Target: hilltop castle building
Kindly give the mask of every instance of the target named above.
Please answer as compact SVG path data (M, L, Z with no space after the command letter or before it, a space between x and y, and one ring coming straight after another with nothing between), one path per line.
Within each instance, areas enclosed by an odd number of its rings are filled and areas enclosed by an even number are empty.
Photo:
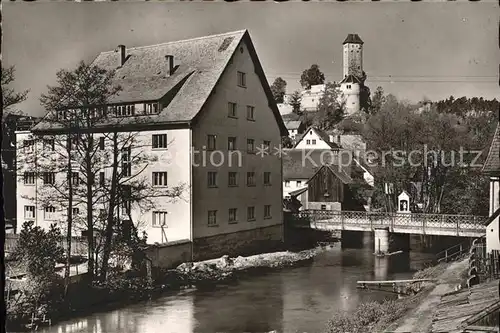
M343 43L343 77L339 84L345 102L346 114L349 115L356 113L361 109L361 96L364 86L363 55L363 42L357 34L349 34ZM301 102L301 109L306 112L316 112L320 100L325 88L325 84L314 85L310 88L301 92L302 97ZM280 111L283 115L291 112L292 108L286 106L290 100L290 94L285 97L285 104L278 105Z

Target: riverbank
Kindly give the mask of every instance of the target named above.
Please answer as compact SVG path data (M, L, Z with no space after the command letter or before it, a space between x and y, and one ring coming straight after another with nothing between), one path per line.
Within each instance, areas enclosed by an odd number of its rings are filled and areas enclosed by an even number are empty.
M425 332L426 327L430 327L433 308L439 300L442 293L461 287L464 281L468 263L467 258L457 262L449 263L442 263L417 272L413 275L413 279L436 279L438 282L425 282L406 286L405 291L411 295L395 300L388 300L381 302L370 302L361 304L354 312L348 314L344 313L337 313L327 324L326 333L341 333L348 332L352 333L379 332L387 331L394 332Z
M113 276L108 283L100 285L91 284L85 281L71 286L68 299L45 316L54 324L59 321L64 320L98 311L111 310L146 299L155 299L165 295L166 293L194 287L198 289L215 287L219 284L233 283L240 279L253 274L262 274L267 271L307 264L312 261L315 255L320 252L322 248L316 248L297 252L288 251L268 253L244 257L229 258L228 256L200 262L180 264L177 268L161 272L155 279L151 280L144 276L130 273ZM11 311L7 319L7 327L11 330L17 330L26 329L25 325L31 323L31 315L23 314L17 317ZM35 320L35 324L45 324L38 320Z

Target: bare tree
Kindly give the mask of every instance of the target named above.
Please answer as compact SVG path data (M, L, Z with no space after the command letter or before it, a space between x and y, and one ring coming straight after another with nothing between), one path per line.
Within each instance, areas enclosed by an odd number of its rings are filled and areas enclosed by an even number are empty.
M124 119L119 110L125 106L109 105L111 99L121 88L113 84L114 73L82 62L74 71L60 70L57 75L57 86L49 87L47 94L42 95L41 101L48 113L33 133L42 140L47 140L59 148L56 153L52 152L49 165L44 161L39 161L39 177L43 177L47 172L64 173L66 177L61 177L39 190L37 194L46 205L58 200L66 210L67 238L67 265L69 269L71 246L71 237L74 230L85 230L88 246L88 272L92 278L98 275L105 280L111 248L111 244L117 224L120 224L120 204L126 203L129 217L132 207L139 209L151 209L155 202L150 198L163 197L174 199L179 197L186 185L158 189L153 187L148 177L144 173L150 163L155 162L155 157L147 154L147 146L152 145L141 139L141 132L119 129ZM73 214L78 211L81 206L85 212L85 217ZM138 121L149 122L149 116L144 116ZM99 215L94 213L94 209L99 209Z
M13 89L7 86L12 83L15 78L14 73L15 75L15 67L13 66L6 68L2 66L1 71L1 89L2 95L3 111L5 115L5 111L11 109L13 106L26 100L28 92L27 90L21 92L17 92Z

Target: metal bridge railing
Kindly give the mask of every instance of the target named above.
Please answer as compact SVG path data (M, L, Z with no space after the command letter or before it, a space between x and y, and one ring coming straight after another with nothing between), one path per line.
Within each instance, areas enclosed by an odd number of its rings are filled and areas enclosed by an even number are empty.
M338 225L342 230L346 227L363 227L372 229L380 227L388 227L392 230L401 228L406 229L419 229L424 235L427 230L432 231L440 230L449 232L459 235L464 232L475 233L481 234L485 232L486 228L484 224L488 217L482 216L463 215L441 214L401 213L379 212L353 211L312 210L311 210L305 210L296 214L301 220L308 219L312 224L319 225Z

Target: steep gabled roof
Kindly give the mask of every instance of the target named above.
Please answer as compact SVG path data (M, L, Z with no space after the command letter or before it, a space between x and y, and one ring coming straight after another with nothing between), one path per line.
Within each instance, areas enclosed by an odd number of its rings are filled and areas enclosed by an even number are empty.
M340 163L342 168L347 175L350 175L351 169L350 163L352 160L350 156L346 154L340 154L340 158L336 155L336 151L328 149L285 149L282 159L283 161L283 180L300 179L310 179L317 171L321 166L330 164L335 166L336 169ZM338 158L342 159L341 164Z
M352 184L353 180L342 168L337 165L324 165L318 169L315 173L307 182L308 183L318 174L321 169L326 168L331 172L345 184Z
M500 175L500 122L499 122L496 129L490 148L488 155L483 167L482 171L487 174L494 175Z
M351 44L362 44L364 43L361 39L358 34L348 34L348 35L343 43L344 44L350 43Z
M157 101L161 100L167 102L159 114L154 115L120 118L118 123L123 124L152 123L157 124L170 123L181 123L190 124L194 121L213 92L217 84L224 73L239 45L245 43L267 98L268 104L274 115L283 136L288 134L273 97L249 34L246 30L239 31L147 46L126 49L127 58L123 66L119 67L119 54L114 51L101 52L92 64L107 70L115 70L114 84L119 86L123 89L110 99L110 103ZM172 55L174 60L174 72L171 76L167 74L168 69L166 55Z
M295 145L294 144L294 149L301 142L309 131L313 130L323 141L329 145L331 149L339 149L340 147L335 143L330 141L329 135L327 134L323 131L313 126L310 126L302 135L297 141Z

